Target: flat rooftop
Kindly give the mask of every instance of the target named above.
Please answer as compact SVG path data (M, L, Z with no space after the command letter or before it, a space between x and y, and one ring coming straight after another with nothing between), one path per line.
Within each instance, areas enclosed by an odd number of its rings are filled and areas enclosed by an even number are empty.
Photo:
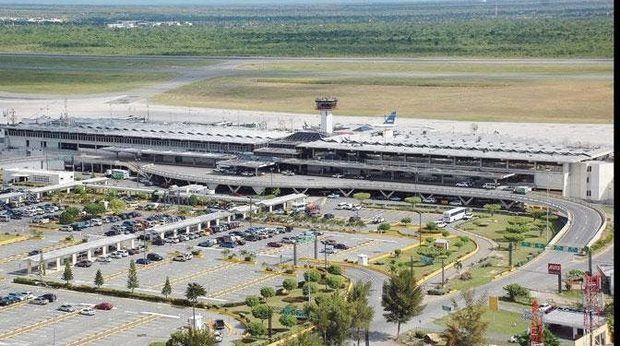
M368 133L345 134L328 137L312 142L299 144L297 147L333 150L343 150L377 152L385 152L399 154L446 156L532 161L553 162L574 162L585 161L613 153L613 148L597 145L560 144L558 143L529 141L520 141L497 135L468 135L429 133L397 133L392 137L385 137Z
M291 134L290 132L275 130L252 129L234 126L219 126L188 122L179 122L145 121L141 118L102 118L98 119L84 118L71 118L67 121L43 117L34 119L25 119L20 123L13 125L3 125L8 129L40 130L41 131L92 134L131 137L165 139L186 140L212 142L226 142L244 144L250 144L265 143L271 140L285 137Z

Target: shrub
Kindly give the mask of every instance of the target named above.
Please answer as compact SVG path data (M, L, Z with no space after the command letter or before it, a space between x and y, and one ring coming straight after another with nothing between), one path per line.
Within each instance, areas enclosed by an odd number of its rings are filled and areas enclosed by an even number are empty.
M334 275L342 275L342 268L338 265L332 264L327 268L327 272Z
M302 292L304 296L308 296L309 294L313 294L317 292L318 288L316 283L312 282L306 282L303 287Z
M463 242L464 243L468 243L470 239L468 238L470 237L464 236L459 236L459 240Z
M446 230L444 230L441 232L442 236L446 237L450 235L450 232Z
M401 253L402 255L402 250L400 249L395 249L394 252L395 257L400 257Z
M320 279L321 278L321 274L318 270L314 269L310 269L304 273L304 280L308 282L318 282Z
M267 329L266 328L261 322L257 321L253 321L248 324L246 330L253 336L261 336L266 334L267 333Z
M464 245L462 241L458 240L454 242L453 245L454 246L458 248L462 247Z
M427 291L427 293L430 295L443 295L447 293L447 289L443 288L432 288Z
M467 271L463 273L459 276L459 279L465 281L470 280L472 279L472 275L470 271Z
M292 290L296 288L298 284L296 279L292 278L288 278L284 280L283 281L282 286L287 290Z
M530 290L518 284L514 283L503 287L503 288L506 292L508 300L512 301L516 301L519 298L529 298L530 296Z
M265 298L267 298L275 296L275 289L271 287L262 287L260 291L261 296L262 296Z
M340 276L335 275L331 275L327 277L327 286L333 289L337 289L341 287L343 283L343 278Z
M378 226L378 230L385 231L387 231L391 229L391 225L388 223L382 223Z
M286 314L280 316L279 321L282 325L290 328L291 327L297 324L297 319L294 315Z
M430 231L439 229L436 223L431 221L426 223L425 228Z
M246 305L250 307L253 307L259 304L260 302L260 298L256 296L251 296L253 295L246 297L245 302Z
M412 221L410 217L405 217L401 219L400 222L404 224L410 224Z

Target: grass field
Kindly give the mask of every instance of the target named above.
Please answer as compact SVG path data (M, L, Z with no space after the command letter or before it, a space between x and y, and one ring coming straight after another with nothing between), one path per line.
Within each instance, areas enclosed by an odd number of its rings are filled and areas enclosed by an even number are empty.
M27 69L0 69L0 91L23 93L39 93L60 95L83 94L89 94L128 90L151 85L171 78L173 74L165 73L127 72L112 72L66 71L58 72L25 70Z
M487 311L483 318L489 323L487 331L487 341L502 344L507 344L507 340L510 336L524 332L528 327L528 321L523 320L520 313L504 310L497 311ZM447 320L447 316L434 321L434 323L440 326L445 326Z
M249 64L245 66L246 75L213 79L190 84L155 97L155 101L166 104L233 109L310 113L314 112L314 97L322 95L333 95L339 99L337 115L379 116L394 110L402 117L474 121L555 122L572 123L611 123L613 118L613 83L611 79L613 68L612 63L574 64L511 63L507 64L462 62L421 63L411 62L350 62L309 62L270 64Z

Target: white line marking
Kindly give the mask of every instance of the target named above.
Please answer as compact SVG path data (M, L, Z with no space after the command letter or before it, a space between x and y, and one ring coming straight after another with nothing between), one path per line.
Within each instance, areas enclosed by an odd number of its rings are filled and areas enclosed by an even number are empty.
M176 319L180 319L180 316L176 315L170 315L158 313L152 312L141 312L141 314L153 315L163 317L171 318Z

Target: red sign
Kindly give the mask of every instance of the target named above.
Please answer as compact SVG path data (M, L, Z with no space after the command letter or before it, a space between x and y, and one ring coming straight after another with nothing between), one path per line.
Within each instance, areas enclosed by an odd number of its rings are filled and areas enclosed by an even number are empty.
M561 275L561 264L553 263L548 263L548 274Z

